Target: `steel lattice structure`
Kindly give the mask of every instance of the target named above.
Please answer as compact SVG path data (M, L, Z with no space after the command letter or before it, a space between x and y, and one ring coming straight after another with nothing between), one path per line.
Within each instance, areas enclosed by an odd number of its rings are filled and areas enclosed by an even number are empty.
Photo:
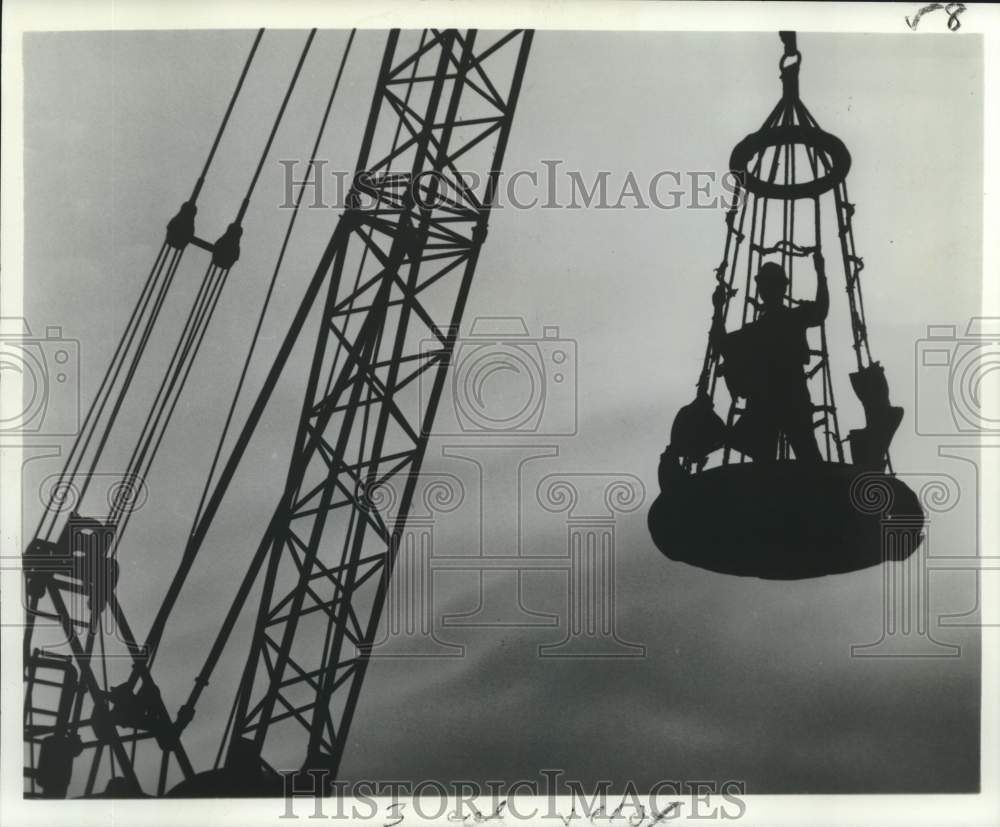
M532 39L531 31L429 30L402 34L394 30L388 35L347 206L328 242L272 366L212 489L204 498L177 571L144 642L132 632L115 592L116 575L80 570L92 560L103 561L117 545L113 535L100 541L109 524L74 514L57 542L33 542L25 556L30 622L25 638L27 794L64 796L71 769L51 763L72 761L79 745L92 751L84 795L94 795L102 752L114 755L107 794L166 793L172 756L185 782L198 777L180 738L254 588L261 593L250 650L233 702L224 769L264 769L270 743L296 744L304 768L337 771L379 623L382 605L490 216ZM284 490L186 702L171 716L150 669L177 598L280 377L321 295L319 328ZM31 649L34 617L56 620L67 633L63 651ZM119 650L113 675L97 679L94 660L104 662L102 620L115 620ZM181 210L187 232L168 236L172 267L187 244L214 249L193 235L193 199ZM375 491L394 481L403 491L392 518L380 512ZM151 743L159 769L155 784L142 780L151 765L135 758L138 742ZM76 548L88 542L99 550L91 555ZM35 748L50 740L46 757ZM68 594L82 607L66 606Z
M285 491L261 545L269 550L265 587L249 657L239 691L233 738L251 738L259 750L275 726L287 720L308 733L307 767L337 769L361 686L395 556L483 240L531 38L530 32L513 32L480 48L475 32L440 31L413 53L398 54L396 34L387 47L359 160L364 192L377 202L371 209L356 205L343 216L333 246L332 275ZM494 134L496 143L478 193L466 183L455 162ZM382 517L370 496L371 489L397 478L405 479L399 516L393 524ZM406 139L378 158L372 144L385 122L402 124ZM491 77L485 66L505 51L514 53L506 78ZM407 74L419 55L434 59L437 70L430 76ZM430 394L419 393L419 383L430 380ZM353 282L344 276L358 261ZM305 620L320 619L310 630Z

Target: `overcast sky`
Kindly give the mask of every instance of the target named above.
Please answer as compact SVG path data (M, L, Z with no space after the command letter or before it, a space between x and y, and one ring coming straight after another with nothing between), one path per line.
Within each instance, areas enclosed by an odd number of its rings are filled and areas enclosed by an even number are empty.
M722 209L638 209L501 209L493 215L466 315L520 317L535 339L550 325L575 348L576 393L552 390L544 421L558 432L575 413L576 431L506 440L492 435L433 439L424 470L458 480L465 497L452 513L435 517L434 553L566 554L567 516L538 507L539 481L554 473L640 480L644 505L615 517L617 634L646 648L644 657L616 660L539 658L538 644L557 642L565 629L566 584L559 570L525 578L524 600L533 610L559 614L562 628L441 628L440 637L465 649L458 659L377 660L369 670L343 767L346 778L518 779L554 768L587 784L601 778L647 786L660 779L742 779L752 793L973 791L978 779L979 635L952 627L937 636L963 648L955 658L850 658L850 648L881 636L881 569L798 583L774 583L715 575L666 560L652 544L644 520L656 490L656 467L674 412L692 397L707 332L713 271L723 256ZM160 243L165 223L189 194L252 38L252 32L31 34L25 42L25 315L37 335L53 324L79 343L82 399L91 399ZM978 36L800 35L802 98L823 126L843 139L854 157L849 181L873 352L886 368L893 400L908 410L892 453L914 488L942 474L955 478L964 498L931 526L934 553L975 552L974 466L936 455L942 439L916 434L916 403L947 406L941 378L915 372L915 352L928 324L960 325L979 312L982 168L982 57ZM504 168L545 173L547 160L591 179L605 169L614 194L631 171L643 183L661 171L723 173L733 145L758 126L780 96L778 35L542 32L536 36ZM174 568L285 226L282 159L305 159L347 34L324 30L317 38L244 227L243 249L149 484L150 500L135 519L123 551L119 597L137 629L145 629ZM312 326L261 427L174 616L156 671L169 709L182 703L282 486L305 377ZM199 205L199 233L214 239L233 216L306 33L267 33ZM385 33L359 33L321 154L331 170L352 171ZM257 388L336 219L334 209L310 209L300 217L298 244L287 260L248 387ZM214 753L246 650L246 633L238 632L200 706L186 743L203 768ZM847 384L850 356L841 270L830 266L832 297L830 342L844 431L864 423ZM474 611L480 582L473 574L438 574L436 615ZM189 251L156 351L164 354L205 261ZM965 612L976 604L968 576L935 575L933 612ZM25 517L34 526L37 488L59 463L48 458L26 466ZM281 767L302 760L298 743L270 743L268 758ZM498 406L515 386L487 388Z

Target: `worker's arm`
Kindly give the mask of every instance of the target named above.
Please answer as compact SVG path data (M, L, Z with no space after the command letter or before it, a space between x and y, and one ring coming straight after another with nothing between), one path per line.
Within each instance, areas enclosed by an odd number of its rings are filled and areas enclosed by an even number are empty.
M820 325L826 319L829 308L829 294L827 280L825 272L825 263L821 252L817 249L813 255L817 281L816 296L814 302L804 302L800 305L799 309L804 326L810 327Z

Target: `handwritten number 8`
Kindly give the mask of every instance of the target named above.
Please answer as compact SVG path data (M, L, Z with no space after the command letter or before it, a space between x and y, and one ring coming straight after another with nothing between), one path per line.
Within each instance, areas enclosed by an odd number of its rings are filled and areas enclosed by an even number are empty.
M947 26L950 31L956 31L960 29L961 23L958 16L967 9L964 4L959 2L952 2L943 6L939 3L932 3L920 9L914 16L912 20L908 17L904 18L907 24L911 30L916 30L922 16L927 13L938 10L942 10L948 15Z

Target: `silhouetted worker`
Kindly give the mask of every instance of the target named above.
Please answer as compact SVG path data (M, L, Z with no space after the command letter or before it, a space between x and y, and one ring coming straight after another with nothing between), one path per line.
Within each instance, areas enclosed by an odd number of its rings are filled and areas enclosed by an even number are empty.
M815 301L803 301L794 307L787 307L784 301L789 279L779 264L771 262L763 264L755 279L762 307L759 319L732 333L726 333L723 314L727 290L721 283L713 295L715 310L711 334L712 345L724 356L724 373L730 392L747 400L746 409L733 428L729 440L733 447L749 455L756 461L775 460L779 432L787 437L796 459L811 462L822 461L814 432L813 409L804 368L810 357L805 329L822 324L828 312L829 298L823 258L818 250L813 256L817 278Z

